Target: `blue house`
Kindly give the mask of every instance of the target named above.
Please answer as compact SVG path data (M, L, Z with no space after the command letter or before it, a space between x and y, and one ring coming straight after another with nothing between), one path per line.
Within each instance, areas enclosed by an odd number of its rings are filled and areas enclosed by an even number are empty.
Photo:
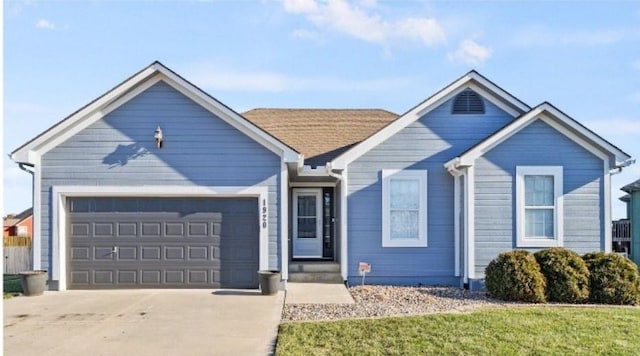
M583 253L611 248L610 172L630 164L630 156L547 102L532 108L473 70L400 116L383 110L256 109L239 114L156 61L11 153L11 158L34 176L34 268L48 270L50 289L125 288L256 288L258 269L279 269L284 282L302 280L317 271L333 272L332 280L352 282L359 280L359 262L369 263L372 268L366 279L371 283L398 284L437 284L480 288L486 265L502 251L562 246Z

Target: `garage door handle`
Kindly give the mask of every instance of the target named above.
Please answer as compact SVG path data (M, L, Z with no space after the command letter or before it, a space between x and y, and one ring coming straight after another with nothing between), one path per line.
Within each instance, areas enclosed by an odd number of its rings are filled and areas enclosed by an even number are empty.
M112 247L114 248L110 251L110 254L117 254L118 250L118 249L117 245L116 247Z

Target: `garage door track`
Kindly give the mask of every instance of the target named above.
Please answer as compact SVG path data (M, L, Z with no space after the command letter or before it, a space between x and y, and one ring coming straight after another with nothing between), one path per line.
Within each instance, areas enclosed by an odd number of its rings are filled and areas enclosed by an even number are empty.
M4 351L6 355L242 355L269 355L273 350L284 299L284 291L274 296L262 296L258 290L119 290L115 291L81 291L47 292L43 296L31 297L16 297L4 301Z

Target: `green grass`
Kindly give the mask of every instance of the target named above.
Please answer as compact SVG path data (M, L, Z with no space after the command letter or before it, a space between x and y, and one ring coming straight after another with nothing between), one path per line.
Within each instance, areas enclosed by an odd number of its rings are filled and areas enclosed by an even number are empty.
M21 283L19 275L5 274L3 276L3 299L7 299L19 293L23 293Z
M285 323L280 326L276 355L423 355L427 354L448 355L507 355L636 354L640 351L640 308L596 307L513 307L511 308L485 309L463 314L435 314L427 316L321 322Z

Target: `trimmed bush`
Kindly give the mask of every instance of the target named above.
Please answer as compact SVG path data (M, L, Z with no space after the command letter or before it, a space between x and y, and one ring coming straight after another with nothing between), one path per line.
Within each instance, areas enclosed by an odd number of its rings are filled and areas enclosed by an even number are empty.
M613 253L594 252L583 255L583 260L585 261L590 272L590 291L589 300L594 303L625 305L635 305L640 304L640 277L637 266L631 261L617 254Z
M545 279L535 258L530 252L522 250L515 250L502 253L495 259L491 261L485 270L485 284L488 294L494 298L510 301L518 301L536 303L542 303L546 302L545 293L546 284Z
M540 269L546 280L546 296L548 301L567 303L583 303L587 301L589 297L589 271L583 259L576 253L570 250L562 248L551 248L539 251L534 256L540 267Z

